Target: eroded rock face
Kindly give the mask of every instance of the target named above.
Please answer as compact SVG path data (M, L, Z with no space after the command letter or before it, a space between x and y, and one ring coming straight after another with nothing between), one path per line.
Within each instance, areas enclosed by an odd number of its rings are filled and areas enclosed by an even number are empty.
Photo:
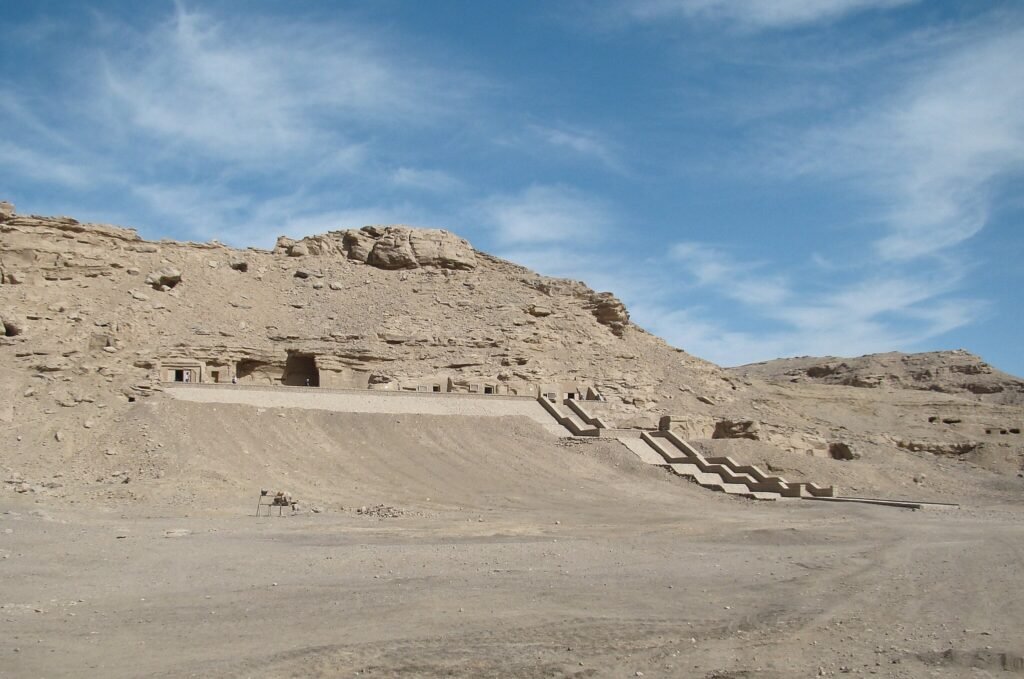
M826 377L840 373L849 368L844 362L838 365L830 364L812 366L806 369L807 376L816 379Z
M526 309L527 313L535 317L545 317L550 316L553 312L549 307L541 305L531 304Z
M897 442L898 447L915 452L928 452L940 456L960 456L972 452L979 447L979 443L972 441L963 441L957 442L941 441L919 440L902 440Z
M347 231L342 243L350 244L347 253L349 257L383 269L411 269L422 267L462 270L473 270L476 266L476 255L468 242L444 230L428 229L416 229L400 226L365 227L355 234Z
M410 232L404 230L400 231L389 229L377 239L365 263L383 269L413 269L419 266L412 248L410 240Z
M616 336L621 336L629 322L629 314L624 304L610 292L603 292L594 294L591 304L591 309L598 322L609 327Z
M361 262L367 262L374 247L375 243L374 238L367 233L359 230L349 230L344 233L342 241L344 250L349 258Z
M0 201L0 223L3 223L15 215L15 210L14 205L6 201Z
M145 280L146 284L157 290L161 290L165 288L174 288L182 279L182 274L179 269L172 267L164 267L148 274Z
M367 226L360 229L352 229L304 238L298 242L283 236L279 238L274 249L274 253L295 257L318 256L340 256L386 270L414 269L423 267L456 270L473 270L477 267L476 254L469 242L445 230L416 228L400 225L390 226Z
M19 335L23 332L23 323L19 320L9 313L2 313L0 316L0 337L13 337Z
M712 439L732 439L739 438L755 440L760 440L760 423L750 420L742 420L738 421L730 420L722 420L716 423Z
M714 419L705 415L687 414L689 415L666 415L659 418L658 427L661 431L674 431L685 439L705 439L711 437L715 424Z
M843 442L833 442L829 444L829 454L832 459L846 461L852 460L861 458L859 454L854 452L849 445Z

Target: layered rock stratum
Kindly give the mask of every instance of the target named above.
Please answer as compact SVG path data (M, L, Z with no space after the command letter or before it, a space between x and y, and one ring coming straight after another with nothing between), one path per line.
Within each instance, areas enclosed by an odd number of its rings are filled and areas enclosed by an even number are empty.
M461 392L530 396L550 392L596 398L587 407L619 428L654 427L666 416L677 431L704 449L849 489L889 494L924 490L935 498L960 491L963 477L942 470L972 469L993 485L1021 472L1024 383L963 351L840 358L803 358L725 369L675 348L633 323L620 299L578 281L546 277L478 250L451 232L394 225L337 231L296 240L281 237L273 250L235 249L216 242L146 241L131 229L54 217L19 215L8 202L0 205L0 427L6 444L2 464L12 486L69 498L84 491L102 499L129 500L141 498L131 485L111 491L114 470L160 485L169 473L185 488L189 469L170 454L178 444L173 431L160 428L164 386L174 379L273 386L285 384L355 389Z

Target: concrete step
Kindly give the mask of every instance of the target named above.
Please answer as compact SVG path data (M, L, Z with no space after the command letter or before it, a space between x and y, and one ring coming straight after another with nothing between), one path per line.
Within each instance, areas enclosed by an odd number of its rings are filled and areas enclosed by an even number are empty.
M730 494L770 493L770 491L752 491L747 484L728 481L717 474L701 471L697 465L674 463L669 465L676 473L693 479L702 486L714 487ZM778 492L770 494L778 496Z
M730 494L747 494L752 492L746 485L727 482L715 475L701 472L683 471L676 468L681 465L673 464L669 466L678 474L692 479L703 487L716 490Z
M577 415L571 411L563 410L564 416L574 424L581 430L585 430L594 428L593 426L586 423Z
M735 483L732 479L738 479L752 482L756 481L745 474L734 474L726 468L719 466L731 479L726 480L722 475L711 471L703 471L700 466L693 461L668 463L663 455L655 446L663 446L662 450L669 451L673 459L694 459L665 439L659 438L654 445L641 438L632 438L622 437L617 439L643 461L649 464L669 467L674 473L692 480L705 489L761 500L776 500L781 498L779 493L768 491L752 491L746 483Z
M736 482L713 472L702 471L696 464L674 463L669 466L679 474L692 477L704 483L726 484L733 485L740 485L747 489L746 484Z
M757 484L758 480L744 473L738 472L723 465L717 465L705 464L704 469L705 473L711 473L720 475L724 479L730 482L738 483L742 483L746 485Z
M722 491L728 494L739 495L752 495L753 493L745 484L725 483L721 483L720 487Z
M665 459L653 449L645 442L639 438L616 438L618 440L647 464L660 465L665 465Z
M689 464L672 463L668 466L677 474L691 478L702 484L719 484L726 483L720 476L703 472L695 465Z

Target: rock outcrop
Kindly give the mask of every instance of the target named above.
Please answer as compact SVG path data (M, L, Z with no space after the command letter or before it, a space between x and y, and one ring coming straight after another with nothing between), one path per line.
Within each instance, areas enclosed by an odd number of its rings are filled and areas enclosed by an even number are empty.
M621 336L629 321L629 315L625 305L610 292L604 292L595 294L591 300L590 307L598 322L609 327L616 336Z
M145 284L157 290L171 289L178 285L182 279L182 274L180 270L174 267L164 267L148 274L145 279Z
M833 442L829 444L829 454L832 459L847 461L861 458L860 455L854 452L849 445L843 442Z
M21 334L23 329L23 323L18 319L9 313L0 313L0 336L10 337L14 337Z
M278 239L275 252L294 257L343 255L352 260L387 270L429 268L470 271L477 266L475 251L468 242L445 230L433 229L420 229L400 225L390 226L369 226L310 237L297 241L283 237Z
M761 428L758 422L750 420L735 421L731 420L723 420L716 423L712 437L715 439L744 439L757 440L761 438Z
M972 441L966 441L954 442L942 441L900 440L897 445L901 448L915 452L922 451L941 456L961 456L972 452L979 447L979 443Z

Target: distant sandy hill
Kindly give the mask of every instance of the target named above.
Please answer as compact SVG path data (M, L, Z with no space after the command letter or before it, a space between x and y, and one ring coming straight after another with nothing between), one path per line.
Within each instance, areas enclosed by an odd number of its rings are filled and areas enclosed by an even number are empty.
M1004 404L1024 404L1024 381L992 367L979 357L964 350L955 350L912 354L893 352L850 358L826 357L801 357L775 360L746 365L730 369L733 374L773 381L804 382L870 388L886 387L932 391L976 398L980 401Z

